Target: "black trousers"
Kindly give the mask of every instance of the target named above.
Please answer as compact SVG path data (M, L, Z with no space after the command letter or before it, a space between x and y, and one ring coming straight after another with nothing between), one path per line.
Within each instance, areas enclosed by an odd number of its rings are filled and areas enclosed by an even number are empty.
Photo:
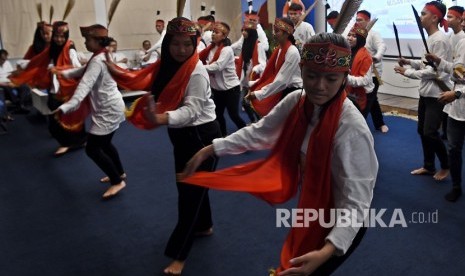
M111 142L112 139L115 132L105 135L99 135L89 134L86 146L86 153L97 165L110 179L111 184L114 185L121 183L122 180L121 175L125 173L117 150Z
M461 188L462 174L462 166L463 162L462 157L462 152L465 136L465 121L458 121L449 117L448 120L447 136L448 140L448 148L450 167L450 172L453 185L456 188Z
M32 105L31 90L27 85L24 84L17 87L1 86L0 85L0 90L3 90L4 95L6 99L10 100L16 108L21 108Z
M440 162L441 169L449 169L447 150L439 134L442 118L442 112L444 105L438 102L437 98L420 96L418 110L418 127L417 131L420 136L422 144L424 160L424 168L429 171L435 171L435 156L437 156Z
M226 122L224 116L224 110L227 109L229 116L234 123L237 127L239 129L247 125L246 124L239 114L239 104L241 95L240 86L235 87L225 91L221 91L213 89L212 90L213 99L215 103L216 107L215 111L217 119L220 125L221 132L223 136L227 136Z
M309 275L316 276L323 276L330 275L339 267L344 263L355 250L359 245L367 230L366 226L359 229L359 230L347 252L344 255L340 256L336 256L332 257L324 263L316 270L311 274Z
M48 115L48 127L49 131L53 138L57 140L60 146L67 147L73 147L80 146L86 142L87 138L87 134L84 127L78 132L73 132L69 131L62 127L56 119L54 115ZM53 111L60 106L63 102L57 100L53 94L49 94L48 98L47 103L48 108Z
M212 222L210 205L208 193L208 189L201 187L180 182L177 182L178 198L178 221L168 241L165 251L165 255L173 259L183 261L186 259L194 241L194 233L206 230L212 227ZM182 172L186 164L195 153L203 147L211 144L213 139L221 137L220 129L217 121L213 121L199 126L182 128L178 129L172 128L168 128L168 133L174 148L175 168L177 173ZM211 157L202 163L198 170L201 171L214 171L219 158Z
M375 129L380 130L381 126L385 125L382 112L380 106L377 95L379 87L379 82L377 78L373 76L373 82L375 86L373 91L372 92L367 94L367 106L362 115L366 118L370 113Z

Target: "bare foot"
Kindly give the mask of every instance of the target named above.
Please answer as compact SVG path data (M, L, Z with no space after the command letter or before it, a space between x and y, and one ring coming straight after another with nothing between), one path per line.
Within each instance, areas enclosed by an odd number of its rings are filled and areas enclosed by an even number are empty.
M103 199L109 199L117 195L126 185L125 181L122 181L122 182L116 185L109 186L111 187L102 195Z
M69 151L69 147L59 147L55 152L54 154L56 157L61 156L68 152Z
M165 275L181 275L185 263L184 261L174 260L169 266L164 269L164 271L163 271Z
M102 178L101 177L100 182L104 183L108 183L110 182L110 178L107 176L106 176ZM124 173L120 176L122 180L126 180L127 176L125 173Z
M442 169L440 170L436 173L434 174L433 178L436 180L441 181L445 179L449 174L449 169Z
M197 237L202 237L211 236L213 233L213 229L212 227L204 231L199 231L194 233L194 236Z
M390 130L389 129L387 125L382 125L384 126L381 126L380 130L382 133L386 133Z
M412 175L431 175L435 174L435 171L431 171L427 170L426 169L422 167L423 168L416 169L412 171L411 172Z

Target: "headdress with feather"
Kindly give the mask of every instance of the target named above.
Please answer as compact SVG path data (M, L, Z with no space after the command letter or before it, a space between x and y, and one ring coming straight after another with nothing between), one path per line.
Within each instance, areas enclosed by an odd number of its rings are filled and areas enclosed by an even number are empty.
M120 2L120 0L113 0L110 5L110 7L108 13L108 19L107 28L108 28L111 22L115 12Z
M359 8L363 1L364 0L345 0L339 13L339 16L334 28L333 32L338 34L342 34L356 12Z
M36 6L37 12L39 17L39 21L41 22L43 21L42 14L42 5L41 3L37 3Z
M68 2L65 8L65 9L62 21L66 21L65 20L68 16L73 8L75 4L75 0L68 0Z

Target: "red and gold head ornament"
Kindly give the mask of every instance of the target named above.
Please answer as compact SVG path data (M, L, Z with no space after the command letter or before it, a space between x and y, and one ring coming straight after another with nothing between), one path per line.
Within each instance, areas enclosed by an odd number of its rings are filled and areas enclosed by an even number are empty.
M243 30L248 29L257 29L257 23L250 21L245 21L243 25L243 29L242 27Z
M57 21L52 24L53 32L55 34L57 34L62 35L69 31L69 27L68 23L67 23L63 21Z
M350 69L351 54L351 50L347 48L338 46L328 42L325 43L309 43L304 45L302 49L301 56L301 66L308 66L317 71L326 72L348 72Z
M367 38L368 33L367 29L363 27L356 23L355 23L350 32L353 33L357 34L365 38Z
M181 35L192 36L196 35L197 30L193 21L188 20L184 18L174 18L173 20L169 21L166 29L168 34L177 35Z
M430 12L438 17L439 23L440 26L443 27L446 32L448 31L448 25L447 21L444 17L444 14L442 14L441 10L433 4L426 4L424 8Z
M81 35L84 37L107 37L108 35L108 29L101 25L97 24L96 24L94 25L93 25L85 27L80 27Z
M41 29L41 30L45 32L49 31L52 32L53 30L53 25L49 24L44 21L37 23L37 27Z
M283 20L279 18L277 18L275 19L274 28L277 29L281 30L289 34L293 34L294 32L294 26L289 24Z
M257 21L257 22L259 21L259 17L257 13L255 12L250 13L249 11L246 11L244 14L245 19L247 20L251 19Z
M225 26L220 22L216 22L214 25L213 31L214 30L219 31L225 35L227 37L229 35L229 31L226 26Z

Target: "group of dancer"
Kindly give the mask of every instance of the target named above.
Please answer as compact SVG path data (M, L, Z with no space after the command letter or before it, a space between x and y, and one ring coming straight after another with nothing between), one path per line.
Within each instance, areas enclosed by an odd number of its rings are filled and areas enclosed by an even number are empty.
M126 119L136 127L149 131L165 124L173 147L178 195L178 221L167 243L165 254L173 260L163 271L168 275L181 275L195 238L214 234L208 188L248 192L272 204L283 203L298 194L298 208L323 210L326 222L331 209L356 209L358 216L349 227L340 225L345 222L338 219L334 228L324 228L316 222L305 228L291 228L282 249L280 264L271 275L327 275L333 272L351 255L365 234L366 228L357 226L364 220L365 210L370 208L378 167L372 135L365 120L375 104L383 49L364 47L376 39L366 27L371 15L366 11L358 11L356 24L350 28L347 37L333 33L314 34L296 42L294 34L301 24L299 17L277 18L274 23L273 32L278 45L266 62L269 43L260 39L257 13L248 11L244 24L240 55L235 59L229 36L230 26L223 22L200 24L183 17L176 17L168 22L161 45L159 60L137 71L120 68L111 59L107 49L111 41L107 28L98 24L81 28L87 50L94 53L85 66L81 65L69 35L68 23L61 21L53 23L51 44L29 59L22 70L9 78L14 83L45 89L49 92L49 130L61 145L55 154L60 155L73 148L85 146L87 154L107 176L98 180L112 184L103 195L104 200L112 198L126 186L126 174L117 150L111 141L120 124ZM438 133L443 103L450 101L448 133L456 147L450 146L450 155L458 160L450 161L456 201L460 193L461 153L464 135L462 94L449 91L440 95L440 102L431 100L432 94L420 95L419 130L425 154L425 166L412 174L434 174L434 153L440 155L442 170L448 170L447 154ZM421 92L434 93L436 73L432 67L432 61L444 78L454 70L446 48L438 48L448 40L434 31L445 14L445 7L432 1L421 12L428 35L431 54L426 56L431 62L426 66L402 59L399 64L423 67L419 70L396 67L396 72L409 76L422 78ZM268 158L215 172L219 156L270 149ZM127 112L118 86L130 90L142 90L150 92L135 101ZM239 115L239 103L243 95L252 121L258 121L248 126ZM226 109L239 130L229 135L223 113ZM384 132L389 131L381 116L375 127ZM291 6L289 10L302 16L302 7ZM211 44L202 38L211 27ZM462 63L459 46L453 63ZM86 132L85 117L91 114L91 123ZM445 171L439 171L435 178L444 178ZM205 44L203 51L198 47L200 43ZM457 76L457 88L462 77Z

